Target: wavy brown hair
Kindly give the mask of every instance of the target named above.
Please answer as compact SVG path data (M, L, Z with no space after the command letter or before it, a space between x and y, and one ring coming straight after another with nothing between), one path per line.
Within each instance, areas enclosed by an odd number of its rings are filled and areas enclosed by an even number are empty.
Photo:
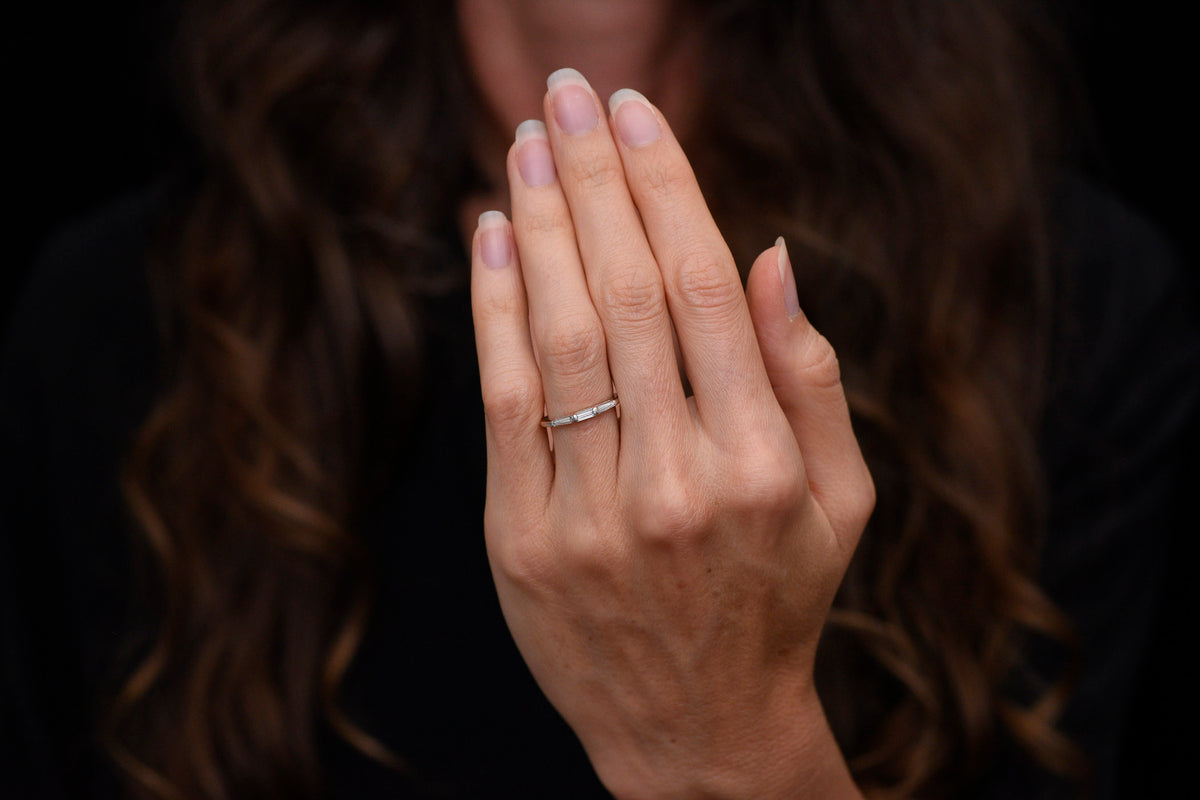
M196 0L183 16L179 49L185 103L203 160L202 175L153 266L168 368L165 390L131 447L125 493L155 566L162 611L158 634L113 703L109 741L134 795L165 798L302 797L317 785L316 730L322 718L357 747L402 769L404 763L338 712L337 689L362 633L369 599L357 586L364 567L355 531L377 476L395 454L378 443L400 440L421 379L421 310L431 296L463 286L462 254L447 235L465 195L482 187L464 131L484 118L461 67L451 3ZM1055 771L1072 766L1072 747L1054 727L1063 687L1036 680L1023 655L1030 636L1066 639L1064 622L1033 581L1044 507L1036 448L1048 340L1050 239L1044 203L1055 129L1044 79L1049 42L1041 19L1022 3L980 0L813 0L779 3L710 0L691 4L709 27L700 119L686 145L736 258L744 265L781 231L792 246L802 304L839 352L855 423L877 487L878 506L842 588L819 655L818 683L837 734L860 785L878 796L948 796L970 784L1005 737Z

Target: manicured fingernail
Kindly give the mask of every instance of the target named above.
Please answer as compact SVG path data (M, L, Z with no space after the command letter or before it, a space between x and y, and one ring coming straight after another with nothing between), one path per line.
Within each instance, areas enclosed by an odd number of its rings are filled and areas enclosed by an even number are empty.
M528 120L517 126L515 138L518 170L525 184L532 187L548 185L556 179L556 172L553 158L550 148L544 123L539 120Z
M512 258L512 250L509 229L505 215L501 212L493 210L482 213L478 221L480 254L485 265L493 270L508 266Z
M781 235L776 239L776 244L779 248L778 255L778 266L783 287L783 298L789 319L795 319L801 312L793 269L784 239Z
M646 98L637 91L629 89L620 89L610 97L609 106L619 137L629 148L637 148L659 140L661 130L658 119Z
M589 132L595 129L599 121L599 116L593 94L587 81L577 70L565 68L556 71L547 78L547 85L551 98L555 119L561 129L569 135L577 135Z

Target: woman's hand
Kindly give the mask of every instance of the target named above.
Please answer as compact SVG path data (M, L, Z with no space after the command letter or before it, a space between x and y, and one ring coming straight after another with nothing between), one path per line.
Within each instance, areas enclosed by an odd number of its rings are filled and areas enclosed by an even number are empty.
M473 302L488 436L487 546L501 603L513 636L543 691L577 733L601 779L617 796L837 797L856 793L824 718L811 676L821 626L874 502L873 486L853 434L833 350L799 312L786 253L777 245L757 258L746 291L679 145L659 112L632 91L614 94L611 124L593 91L576 72L551 75L544 125L526 122L508 156L513 225L496 213L483 215L473 246ZM621 410L553 429L552 450L541 417L559 418L608 400L616 389ZM686 397L680 366L695 396Z

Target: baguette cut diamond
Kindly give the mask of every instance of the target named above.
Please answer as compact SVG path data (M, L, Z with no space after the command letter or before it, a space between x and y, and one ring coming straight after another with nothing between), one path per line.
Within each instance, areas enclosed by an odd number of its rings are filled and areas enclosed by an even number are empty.
M569 415L553 419L544 416L540 424L544 427L554 428L584 421L619 407L619 398L614 394L612 398L592 407L581 410Z

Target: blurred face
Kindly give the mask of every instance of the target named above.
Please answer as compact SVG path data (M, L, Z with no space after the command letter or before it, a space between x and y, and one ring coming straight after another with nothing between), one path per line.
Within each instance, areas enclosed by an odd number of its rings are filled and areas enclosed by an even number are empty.
M456 0L457 19L470 72L502 129L509 135L522 120L541 117L546 75L562 67L571 66L584 74L604 100L619 88L635 88L652 98L673 120L686 121L690 87L698 70L697 28L678 0Z

